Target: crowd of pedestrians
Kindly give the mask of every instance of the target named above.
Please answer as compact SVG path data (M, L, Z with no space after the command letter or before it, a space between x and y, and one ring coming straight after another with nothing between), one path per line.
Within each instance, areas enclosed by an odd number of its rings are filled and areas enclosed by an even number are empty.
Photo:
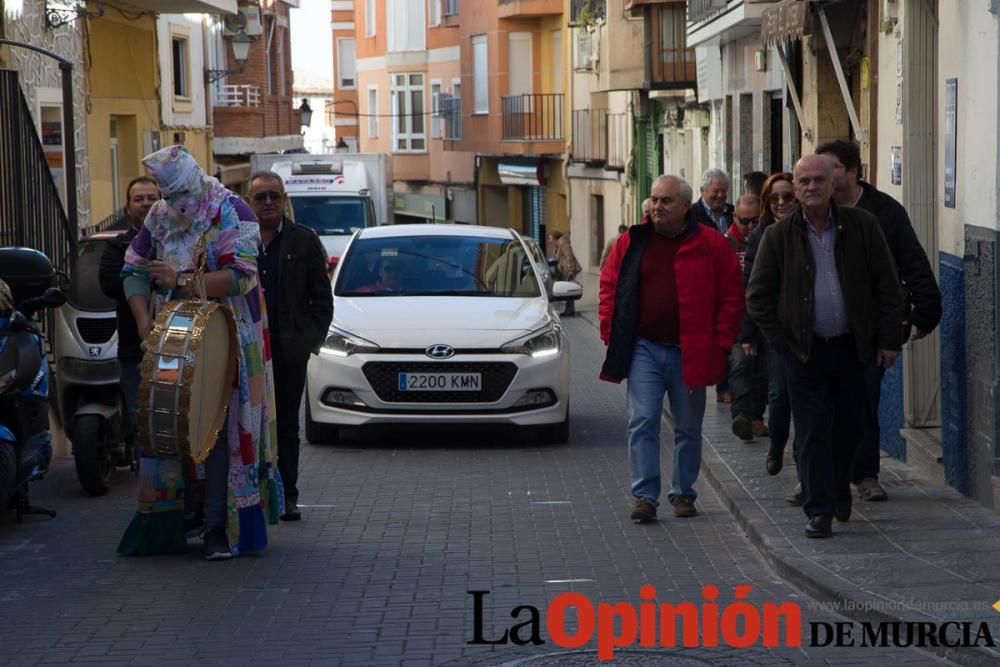
M608 244L601 262L599 316L601 337L607 348L601 379L627 383L628 419L627 441L633 503L630 516L636 523L656 520L660 494L660 419L665 394L675 424L673 477L667 497L677 517L695 517L695 485L701 461L701 433L706 387L714 385L718 401L731 404L732 433L741 440L770 439L763 465L770 476L783 472L787 442L791 438L795 480L789 483L788 502L804 507L807 537L830 537L834 520L849 521L855 496L869 502L889 499L879 481L879 396L883 375L896 361L905 342L927 336L941 321L941 296L929 261L901 204L861 179L862 165L858 146L845 139L820 144L815 154L801 158L791 172L745 174L735 205L729 202L730 179L724 171L712 168L703 174L697 201L690 184L673 175L656 179L640 219Z

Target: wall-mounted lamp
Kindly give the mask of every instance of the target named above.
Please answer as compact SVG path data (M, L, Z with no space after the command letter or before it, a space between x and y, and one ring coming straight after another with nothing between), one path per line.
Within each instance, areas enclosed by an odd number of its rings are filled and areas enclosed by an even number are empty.
M234 58L239 66L237 70L219 69L205 69L205 80L208 85L216 82L230 74L237 74L242 73L249 55L250 48L253 40L244 32L240 31L228 39L232 45Z
M300 113L300 125L305 126L310 126L313 112L306 98L303 98L300 106L298 109Z
M66 25L78 19L88 17L99 17L104 15L104 9L103 2L98 1L96 11L91 11L87 9L85 0L46 0L44 13L46 29L54 29ZM21 3L17 3L20 7Z

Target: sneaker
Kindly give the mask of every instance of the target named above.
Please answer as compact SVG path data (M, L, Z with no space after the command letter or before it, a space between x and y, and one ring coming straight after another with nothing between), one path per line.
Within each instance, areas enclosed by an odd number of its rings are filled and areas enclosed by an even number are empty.
M732 433L744 441L749 441L753 440L754 436L750 419L744 415L737 415L732 421Z
M211 561L231 559L233 556L224 530L220 528L216 528L208 531L204 534L203 555L206 560Z
M762 419L757 419L752 421L752 432L754 437L759 438L767 437L769 434L769 430L764 420Z
M674 502L674 516L680 518L689 518L697 515L697 511L694 505L694 499L684 496L678 496Z
M286 510L284 514L280 516L281 520L286 522L295 521L300 521L302 517L297 505L297 499L286 499Z
M855 485L859 498L868 501L886 501L888 498L887 494L876 478L870 477L865 478Z
M801 484L799 482L791 493L785 497L785 501L791 505L800 506L803 504Z
M655 504L651 501L645 498L637 498L633 507L630 517L634 522L641 523L655 521L657 518L657 509Z

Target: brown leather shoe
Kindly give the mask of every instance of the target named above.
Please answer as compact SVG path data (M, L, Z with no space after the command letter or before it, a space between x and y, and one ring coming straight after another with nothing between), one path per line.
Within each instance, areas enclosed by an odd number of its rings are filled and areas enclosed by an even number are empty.
M888 500L887 494L883 488L878 482L876 478L868 477L855 484L859 498L868 501L884 501Z
M718 402L727 404L731 404L733 401L732 394L729 392L723 392L718 394L717 398Z
M689 518L697 515L697 511L694 505L694 499L684 496L678 496L674 502L674 516L680 518Z
M647 498L637 498L634 504L630 517L634 522L641 523L656 521L657 517L657 509L655 504Z
M752 433L755 438L761 438L769 436L769 430L764 420L762 419L758 419L752 421Z

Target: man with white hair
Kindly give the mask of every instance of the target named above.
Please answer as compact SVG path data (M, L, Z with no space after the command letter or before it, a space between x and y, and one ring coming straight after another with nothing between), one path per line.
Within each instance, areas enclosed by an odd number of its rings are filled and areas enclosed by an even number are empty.
M616 242L601 272L599 315L601 336L608 348L600 379L617 383L627 378L628 444L633 502L631 520L642 523L655 520L661 488L660 457L660 428L664 395L668 396L675 423L673 478L667 497L673 505L675 517L695 517L695 484L701 464L701 432L705 406L705 387L721 381L726 373L726 360L738 334L743 314L743 287L737 257L726 239L697 223L689 213L693 196L690 185L676 176L660 176L651 188L651 224L632 225Z
M703 173L700 190L701 196L699 200L693 207L695 217L698 222L714 229L722 234L726 233L733 221L734 206L727 201L730 185L730 180L728 175L720 169L712 168Z

